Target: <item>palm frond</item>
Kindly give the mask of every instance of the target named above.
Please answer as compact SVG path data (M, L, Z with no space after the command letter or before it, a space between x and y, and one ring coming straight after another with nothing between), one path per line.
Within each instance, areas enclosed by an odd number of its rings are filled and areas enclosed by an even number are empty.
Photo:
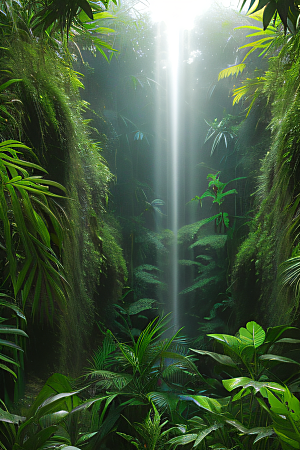
M13 377L17 378L17 374L9 367L12 365L18 367L20 367L16 351L20 351L23 352L23 349L17 343L19 341L12 342L11 340L7 340L7 335L18 336L25 337L29 336L22 330L14 326L4 324L4 322L12 318L0 317L0 337L1 335L0 344L1 349L0 358L0 369L10 373ZM24 316L20 309L13 303L13 299L6 295L7 294L0 293L0 304L1 314L3 314L3 309L12 311L18 315L18 317L24 318ZM13 351L12 352L14 356L10 356L9 351Z
M14 140L10 140L0 143L0 177L2 182L0 189L0 219L3 223L4 239L10 275L13 286L15 297L22 290L23 307L32 292L32 312L35 317L38 312L41 316L46 316L51 320L54 308L54 300L58 303L62 310L65 306L68 286L64 275L64 271L59 259L52 248L52 238L48 230L48 221L53 223L60 249L62 242L62 225L55 210L51 208L47 197L62 197L51 192L50 188L55 187L65 192L65 188L57 182L46 180L39 176L30 176L28 169L45 171L41 166L21 159L18 155L24 150L30 150L26 145ZM22 266L16 253L20 253L21 247L24 253L24 262ZM13 232L18 237L18 241L12 239ZM34 293L32 288L35 283Z
M97 349L94 353L91 361L90 362L90 366L92 371L102 370L109 367L113 365L114 360L113 355L117 347L112 335L110 332L107 332L103 341L102 346Z
M130 383L133 379L132 375L128 374L112 372L105 370L95 370L89 372L88 375L92 378L98 378L97 386L105 390L108 389L114 389L120 391Z
M282 263L281 267L280 276L281 283L285 286L292 286L295 291L296 296L298 296L300 292L300 256L295 256Z

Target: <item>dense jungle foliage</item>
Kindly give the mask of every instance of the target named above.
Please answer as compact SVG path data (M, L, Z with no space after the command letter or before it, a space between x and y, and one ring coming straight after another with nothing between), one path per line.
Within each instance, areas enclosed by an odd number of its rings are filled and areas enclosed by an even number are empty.
M235 449L300 449L299 306L300 259L299 248L299 28L300 7L297 0L243 0L240 5L249 7L247 17L220 6L211 7L203 18L196 18L194 29L181 35L182 107L180 114L181 143L183 147L179 202L182 213L177 237L171 229L168 188L157 177L168 173L170 162L170 133L168 129L168 51L165 24L155 24L135 4L84 0L0 1L0 181L0 446L1 450L90 449ZM170 310L171 272L174 243L178 245L182 328L174 331ZM154 163L154 154L160 154L158 167Z

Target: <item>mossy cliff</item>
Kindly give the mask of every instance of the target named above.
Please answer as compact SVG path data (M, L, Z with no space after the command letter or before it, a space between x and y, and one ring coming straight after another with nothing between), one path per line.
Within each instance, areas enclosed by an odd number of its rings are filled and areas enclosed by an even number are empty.
M63 210L61 215L65 228L63 248L61 256L69 288L65 310L61 312L55 308L53 314L55 342L51 341L51 348L55 348L51 367L73 375L78 374L91 350L91 338L96 321L105 321L108 310L120 297L126 273L126 267L120 246L118 225L105 211L108 200L108 188L112 180L112 176L101 154L101 142L94 142L90 137L88 121L83 118L86 105L80 98L79 89L84 87L79 77L66 57L67 53L60 48L54 48L25 35L27 39L15 38L6 43L7 50L3 51L2 66L7 68L13 78L22 79L15 87L15 93L21 104L20 111L15 129L1 132L4 138L13 138L21 140L35 150L40 162L49 172L48 178L62 183L68 190L68 198L58 200ZM29 347L29 354L37 353L32 359L40 357L45 353L47 337L50 327L46 324L31 323L29 309L27 314L31 330L43 337L44 345L38 344L36 349ZM48 335L53 339L53 332Z
M241 246L237 255L233 276L233 289L237 304L237 311L238 321L251 317L260 317L260 322L267 325L285 323L296 319L298 310L298 297L290 286L283 285L281 275L283 264L288 258L297 254L299 217L300 171L300 111L299 76L300 64L298 56L299 52L299 34L288 40L276 57L271 58L264 88L264 94L272 105L272 119L270 125L272 133L272 143L270 149L266 149L266 153L261 165L256 194L256 213L251 223L249 235Z

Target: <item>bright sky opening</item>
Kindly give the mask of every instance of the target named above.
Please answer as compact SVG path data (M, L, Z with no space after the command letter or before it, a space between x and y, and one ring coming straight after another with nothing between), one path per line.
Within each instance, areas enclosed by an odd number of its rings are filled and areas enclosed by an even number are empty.
M239 0L185 0L184 2L181 0L149 0L149 4L152 17L155 22L163 21L169 25L172 24L172 27L176 27L180 28L189 29L193 28L194 24L194 18L203 14L214 4L220 4L226 7L230 7L237 10L239 5Z

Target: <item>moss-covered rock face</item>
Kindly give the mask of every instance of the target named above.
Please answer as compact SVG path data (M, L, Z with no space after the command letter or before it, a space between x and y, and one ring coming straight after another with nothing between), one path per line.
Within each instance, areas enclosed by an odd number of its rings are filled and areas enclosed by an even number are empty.
M296 35L285 44L277 56L271 59L265 88L265 92L272 101L272 118L271 122L272 138L272 144L270 150L263 159L256 197L258 206L256 216L252 222L249 236L241 246L237 256L234 273L236 298L240 298L242 303L243 319L260 315L266 325L294 320L296 314L298 310L298 297L290 287L283 286L280 274L281 270L281 264L294 254L294 250L299 242L298 228L299 222L299 214L298 209L300 189L300 160L299 156L300 144L300 112L299 75L300 65L298 55L300 36ZM244 310L243 305L249 305Z
M108 196L108 188L112 176L101 154L101 143L90 140L88 123L83 117L85 102L81 101L78 89L83 86L77 75L60 52L27 36L25 41L18 39L7 42L8 51L3 55L2 65L10 70L12 77L22 79L15 91L22 104L22 112L18 118L19 123L14 136L5 134L7 130L1 129L3 138L18 138L34 149L44 167L48 170L50 178L64 184L68 191L68 197L60 202L62 210L61 216L65 226L65 234L61 258L65 269L69 290L65 311L54 310L54 321L59 330L56 334L57 355L52 364L57 369L76 376L82 367L92 346L91 339L96 321L105 322L107 312L110 306L120 298L123 284L126 276L126 267L121 248L117 222L105 212ZM33 348L28 351L35 358L39 357ZM29 319L30 311L26 311Z

